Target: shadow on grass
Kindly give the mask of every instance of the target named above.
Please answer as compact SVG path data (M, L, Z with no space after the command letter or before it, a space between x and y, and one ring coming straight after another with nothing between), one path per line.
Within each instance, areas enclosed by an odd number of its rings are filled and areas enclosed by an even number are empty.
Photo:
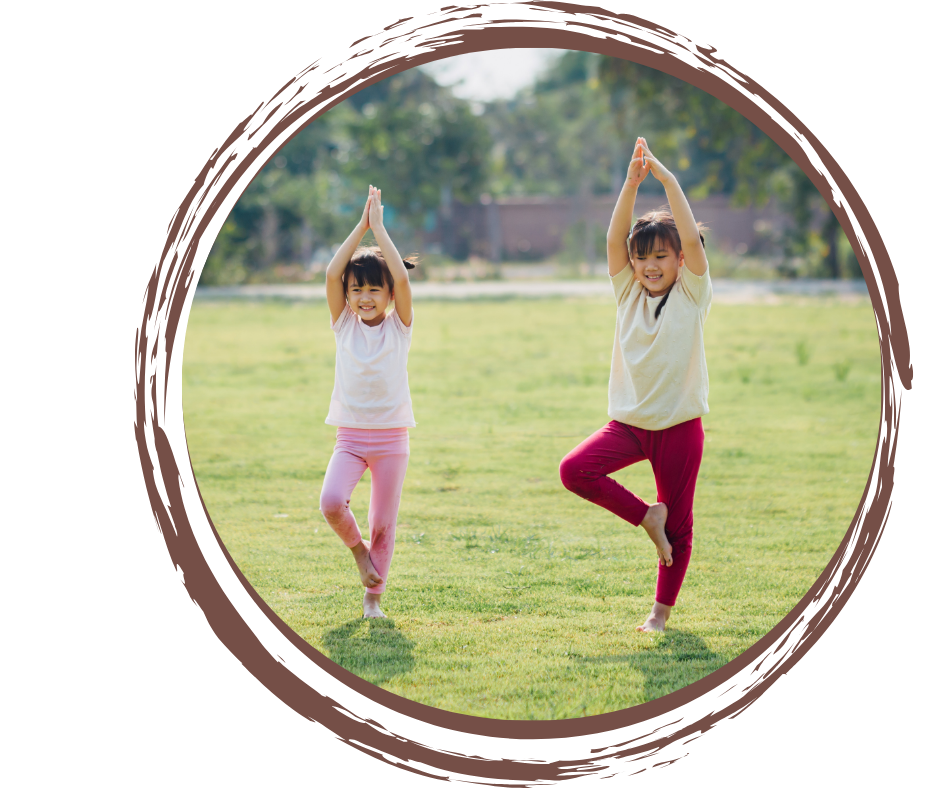
M411 671L415 665L412 653L415 644L397 630L392 619L368 619L358 618L327 631L323 637L323 645L327 656L342 667L374 684L380 684L397 675Z
M680 630L667 630L664 634L650 636L654 641L647 646L640 646L636 652L602 657L584 657L580 661L584 663L622 663L630 666L643 675L645 684L645 695L644 702L664 696L707 676L729 662L726 657L710 650L703 639L696 635Z

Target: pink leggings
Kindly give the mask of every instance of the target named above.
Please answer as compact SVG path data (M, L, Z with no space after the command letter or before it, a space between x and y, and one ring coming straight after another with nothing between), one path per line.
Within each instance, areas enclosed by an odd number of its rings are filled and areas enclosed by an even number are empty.
M394 550L396 524L401 494L409 456L409 436L407 428L380 429L363 429L338 427L336 444L326 472L320 497L320 509L329 524L347 547L352 548L362 540L358 525L349 505L352 492L368 467L371 472L371 496L368 515L370 536L370 557L375 570L384 580L379 586L366 589L367 593L380 594L384 591Z
M605 508L634 525L640 525L650 505L607 475L646 458L651 462L657 487L657 500L666 504L668 511L665 531L672 548L672 565L667 567L660 564L655 598L659 603L674 606L690 560L693 534L693 503L696 481L703 453L704 433L701 418L696 418L659 431L647 430L613 421L581 443L564 458L560 467L560 476L565 487L589 501Z

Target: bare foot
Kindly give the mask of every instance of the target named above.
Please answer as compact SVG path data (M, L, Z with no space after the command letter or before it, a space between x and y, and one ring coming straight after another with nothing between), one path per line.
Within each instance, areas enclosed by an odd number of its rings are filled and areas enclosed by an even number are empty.
M381 594L372 594L365 592L363 602L363 618L385 618L387 617L380 607Z
M660 502L650 506L643 520L640 524L646 531L656 548L660 563L666 566L672 566L672 549L665 532L665 525L668 513L666 505Z
M671 613L672 607L664 605L655 601L652 610L645 623L636 627L636 631L641 632L661 632L665 630L665 624Z
M351 548L360 574L362 585L368 588L373 588L381 584L383 579L376 571L371 561L369 553L370 543L362 539L358 544Z

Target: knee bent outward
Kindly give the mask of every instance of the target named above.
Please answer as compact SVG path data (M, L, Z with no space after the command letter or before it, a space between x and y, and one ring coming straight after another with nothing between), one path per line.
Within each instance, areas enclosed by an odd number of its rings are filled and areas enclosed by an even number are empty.
M581 471L580 464L576 458L569 455L560 462L559 471L560 478L565 488L576 493L589 481L586 476Z
M321 496L319 508L326 519L330 522L337 522L343 519L349 510L349 502L344 499L328 495Z

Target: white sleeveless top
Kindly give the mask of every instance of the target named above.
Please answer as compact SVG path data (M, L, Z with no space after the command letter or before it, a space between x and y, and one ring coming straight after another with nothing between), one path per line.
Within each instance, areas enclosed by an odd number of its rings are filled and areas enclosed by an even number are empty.
M712 300L712 287L708 270L700 278L683 265L659 317L654 316L662 297L653 297L634 278L633 270L628 264L612 281L617 306L617 326L614 344L609 385L609 417L622 423L648 430L662 430L708 413L708 377L704 346L704 325Z
M407 378L407 362L413 324L405 327L395 309L391 310L380 324L374 327L366 325L347 304L342 314L332 326L336 341L335 382L326 424L363 429L386 429L416 426Z

